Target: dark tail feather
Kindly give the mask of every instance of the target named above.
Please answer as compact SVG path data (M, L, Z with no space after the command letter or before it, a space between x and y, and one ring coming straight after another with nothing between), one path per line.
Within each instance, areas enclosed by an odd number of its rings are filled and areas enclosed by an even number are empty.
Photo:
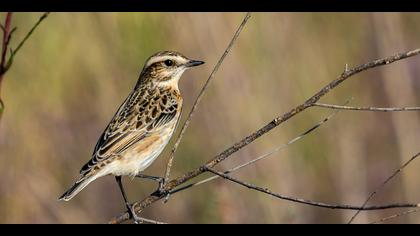
M58 199L59 200L69 201L91 182L95 179L97 179L92 176L93 177L90 177L79 180Z

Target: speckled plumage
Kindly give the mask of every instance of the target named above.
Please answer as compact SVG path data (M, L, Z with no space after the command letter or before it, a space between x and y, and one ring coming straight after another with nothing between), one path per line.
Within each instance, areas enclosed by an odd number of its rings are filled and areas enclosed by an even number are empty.
M182 74L187 68L201 64L202 62L190 60L177 52L164 51L151 56L146 62L136 86L120 107L99 139L94 149L91 160L81 168L78 180L59 200L69 200L91 182L100 177L111 174L115 176L135 176L146 168L157 158L169 141L177 125L182 109L182 98L178 86L178 82Z

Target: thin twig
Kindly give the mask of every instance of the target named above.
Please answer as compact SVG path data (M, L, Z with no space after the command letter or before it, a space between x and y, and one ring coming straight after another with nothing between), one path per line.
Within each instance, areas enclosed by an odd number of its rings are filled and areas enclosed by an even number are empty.
M2 82L4 78L5 73L9 70L13 62L13 60L17 53L39 25L48 15L50 13L44 13L30 30L19 44L15 50L12 50L9 46L13 32L16 30L16 27L10 30L11 24L12 12L8 12L6 16L5 25L1 27L3 34L2 49L0 65L0 119L1 119L5 106L1 98L1 88ZM9 48L10 52L7 62L6 61L6 55Z
M1 98L0 99L0 120L1 120L3 113L5 106L4 108L4 104Z
M168 161L164 179L165 183L166 183L170 176L170 172L172 167L175 154L183 136L185 134L186 130L189 125L193 115L199 104L205 92L211 81L214 77L225 58L227 56L241 32L251 15L251 13L247 13L241 23L226 49L215 66L213 70L208 78L205 83L196 99L192 108L182 128L170 153L169 159Z
M400 167L400 168L393 172L393 174L387 178L384 182L375 189L365 201L362 205L362 208L367 205L367 204L377 193L379 191L391 180L401 172L405 168L418 157L420 156L420 152L418 153L412 157ZM352 217L349 221L348 224L351 224L359 214L360 212L361 211L357 211Z
M370 224L376 224L385 222L393 219L399 217L410 214L415 213L420 211L420 209L415 209L411 210L403 212L386 217L383 218L379 220L369 223Z
M13 14L12 12L8 12L6 15L5 21L5 25L3 28L3 32L2 51L0 65L0 84L1 82L3 74L4 76L5 70L6 56L8 48L8 46L10 42L10 31L12 15Z
M272 150L272 151L262 155L256 158L245 163L235 167L230 170L230 172L233 172L238 170L249 165L266 158L271 155L285 148L290 145L299 140L308 134L320 127L329 120L335 115L338 113L334 112L311 128L306 131L300 135L291 140L287 143Z
M328 104L320 103L314 103L313 106L314 106L331 109L340 110L344 110L363 111L382 112L393 112L412 111L420 111L420 107L389 107L385 108L375 107L359 107L345 106Z
M227 149L200 167L184 174L168 182L161 191L152 193L152 194L140 201L134 203L133 207L136 213L139 214L146 208L152 204L166 197L169 192L177 187L194 178L206 172L205 168L212 168L229 157L234 153L243 148L281 124L310 107L313 107L313 104L317 102L332 90L351 77L361 72L374 68L386 65L420 54L420 49L416 49L404 53L400 53L386 58L375 60L345 71L337 78L328 84L303 103L294 108L288 112L274 119L263 127L243 139ZM111 219L111 223L120 223L130 219L130 214L127 212Z
M1 87L4 76L6 72L6 57L8 46L10 42L11 35L10 28L11 26L12 12L7 12L5 20L5 24L6 25L2 26L3 35L2 48L0 64L0 118L1 120L4 109L4 104L1 98Z
M296 137L292 139L286 143L279 146L270 151L269 152L259 156L243 164L237 166L228 170L223 172L224 174L228 174L232 173L249 165L266 158L286 148L292 144L298 141L307 135L311 133L320 127L328 121L335 115L339 112L337 111L334 112L327 117L313 126L312 127ZM206 183L216 179L220 177L216 175L200 181L199 181L195 183L189 184L176 189L170 192L171 195L180 191Z
M273 196L280 199L313 206L318 207L331 209L354 210L362 210L366 211L379 210L395 208L407 208L420 207L420 204L392 204L380 206L364 207L355 206L347 205L334 205L317 202L310 200L301 199L297 198L293 198L289 197L273 192L267 188L260 187L237 179L216 170L211 168L207 168L206 171L208 171L225 179L251 189Z
M11 55L10 55L6 65L6 70L8 70L12 64L14 59L14 58L19 50L20 50L27 40L33 33L43 20L48 17L49 13L50 12L45 12L38 20L35 24L29 31L18 45L15 50L12 51Z

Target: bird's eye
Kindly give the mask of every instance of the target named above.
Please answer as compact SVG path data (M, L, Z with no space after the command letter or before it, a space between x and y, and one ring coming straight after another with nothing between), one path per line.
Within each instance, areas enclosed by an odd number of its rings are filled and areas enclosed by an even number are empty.
M171 60L165 60L164 63L166 66L172 66L173 65L173 61Z

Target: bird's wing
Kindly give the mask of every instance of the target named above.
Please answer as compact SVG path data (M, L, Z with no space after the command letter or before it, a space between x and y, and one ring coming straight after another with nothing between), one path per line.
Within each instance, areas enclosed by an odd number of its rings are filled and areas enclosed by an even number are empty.
M134 90L120 107L108 126L103 133L97 143L94 150L92 159L82 167L80 172L82 176L90 172L94 166L99 166L104 163L112 157L118 156L138 142L155 132L176 118L179 104L171 93L164 93L157 89L155 90Z

